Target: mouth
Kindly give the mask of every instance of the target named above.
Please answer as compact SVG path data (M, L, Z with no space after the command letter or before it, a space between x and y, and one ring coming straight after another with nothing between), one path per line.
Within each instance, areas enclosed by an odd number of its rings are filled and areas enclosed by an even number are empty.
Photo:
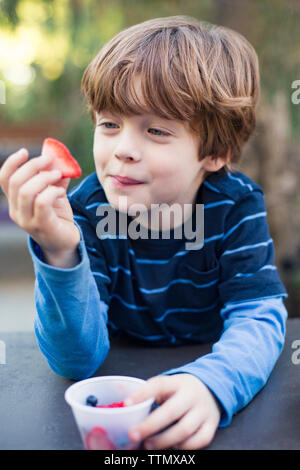
M122 177L118 175L110 175L113 181L113 183L119 186L130 186L135 185L144 184L143 182L126 177Z

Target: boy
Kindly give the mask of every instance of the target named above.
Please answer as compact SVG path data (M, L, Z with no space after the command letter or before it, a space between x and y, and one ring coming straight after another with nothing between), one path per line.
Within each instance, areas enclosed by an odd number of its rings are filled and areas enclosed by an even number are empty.
M150 20L121 32L102 49L85 71L82 84L94 125L94 157L96 170L66 195L69 180L61 180L59 172L46 171L50 160L42 156L27 162L28 154L25 149L11 156L1 170L0 181L9 200L10 217L29 234L28 241L36 275L35 296L37 311L35 330L40 348L54 372L73 379L83 379L92 375L101 365L109 352L109 335L127 335L155 345L173 346L190 343L215 342L211 353L192 362L150 378L138 392L128 398L135 402L154 396L159 407L129 433L133 440L144 441L145 448L197 449L210 444L218 426L228 426L234 413L244 407L265 384L283 347L287 313L282 299L287 296L274 264L274 247L269 233L263 193L259 186L240 172L232 170L231 163L239 160L242 147L255 128L255 112L259 97L259 69L257 55L246 39L229 29L205 25L192 18L180 16ZM97 211L107 205L126 217L126 221L146 230L147 238L123 237L118 233L105 235L98 225L104 214ZM200 249L185 250L185 237L175 238L175 231L190 220L197 224L195 207L204 203L204 246ZM171 220L169 209L173 204L190 209ZM162 218L155 222L152 217L152 204L163 205ZM142 204L146 209L138 214L133 210L135 204ZM167 229L171 229L169 239L160 237Z

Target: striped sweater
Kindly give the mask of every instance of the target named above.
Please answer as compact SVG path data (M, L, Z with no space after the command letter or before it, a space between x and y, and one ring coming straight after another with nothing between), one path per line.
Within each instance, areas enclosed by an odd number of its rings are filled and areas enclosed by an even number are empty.
M89 176L67 194L74 213L74 221L81 233L81 241L78 250L81 262L73 268L61 269L45 264L40 247L29 236L28 243L36 274L35 295L37 310L35 329L40 348L53 370L62 375L79 379L91 376L104 360L109 350L109 338L127 335L157 346L174 346L193 343L214 342L211 353L179 368L161 372L161 375L185 372L193 374L205 383L218 399L223 409L220 426L228 425L233 414L247 404L266 382L282 349L287 313L282 300L287 294L274 264L274 244L269 232L263 192L259 185L242 173L236 170L229 173L220 172L209 175L199 188L196 203L204 205L204 246L199 250L186 250L186 238L176 238L174 230L170 230L170 238L142 238L133 239L116 232L99 235L99 224L105 215L96 210L101 206L110 206L95 172ZM126 215L126 224L131 224L132 218ZM192 216L193 226L196 222L195 210Z

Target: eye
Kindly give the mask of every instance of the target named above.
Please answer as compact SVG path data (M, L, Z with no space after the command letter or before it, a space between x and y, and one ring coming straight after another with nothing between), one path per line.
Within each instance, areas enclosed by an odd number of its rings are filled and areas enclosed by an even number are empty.
M111 122L105 122L97 125L100 126L98 127L103 126L107 129L112 129L112 127L106 127L106 125L112 125L114 126L115 124Z
M162 131L158 129L150 128L149 131L154 131L154 134L152 135L159 136L169 136L170 134L166 132ZM110 127L113 126L117 126L117 125L111 122L105 122L98 124L99 127L102 126L106 129L115 129L115 127Z
M153 135L160 136L169 136L170 134L157 129L152 129L154 128L148 130L151 131L151 130L155 132L155 134ZM160 134L157 134L158 133Z

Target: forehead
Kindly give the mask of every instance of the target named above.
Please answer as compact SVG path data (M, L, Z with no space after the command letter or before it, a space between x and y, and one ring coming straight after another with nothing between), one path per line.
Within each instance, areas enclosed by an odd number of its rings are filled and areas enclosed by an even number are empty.
M172 124L177 125L184 125L184 121L177 120L165 118L156 114L152 112L154 111L146 111L142 113L138 114L124 114L120 113L116 110L107 109L103 109L100 111L95 113L98 118L107 117L112 116L110 117L120 118L124 119L139 120L143 121L149 119L157 119L161 121L166 121L164 122Z
M113 108L107 109L105 108L96 113L97 119L108 117L125 119L129 119L137 123L141 122L142 123L155 120L156 123L168 126L177 133L181 135L186 133L190 134L194 134L190 126L189 122L182 119L177 119L169 117L163 116L154 110L146 102L142 90L142 84L141 75L139 74L132 78L130 89L131 96L134 96L134 101L139 104L141 111L140 113L128 114L123 114Z
M167 123L175 125L182 125L184 121L180 120L171 119L165 116L160 115L159 112L155 113L155 110L149 106L150 105L146 101L142 91L142 79L140 73L133 77L129 84L127 91L129 94L129 100L134 102L138 105L139 111L135 114L121 114L118 110L114 110L111 105L109 109L105 108L96 113L97 116L104 116L111 115L115 117L129 118L138 119L142 119L142 120L147 118L151 119L155 118Z

